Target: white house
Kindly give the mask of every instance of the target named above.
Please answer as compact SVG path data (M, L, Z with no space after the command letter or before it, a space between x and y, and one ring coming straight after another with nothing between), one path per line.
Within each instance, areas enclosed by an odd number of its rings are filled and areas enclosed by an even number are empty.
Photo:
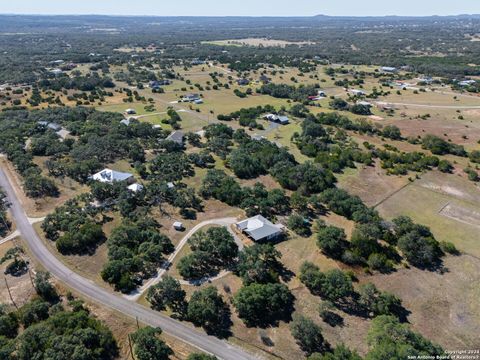
M143 185L138 183L135 183L128 186L128 190L135 193L140 192L144 189L144 187Z
M366 95L366 92L362 90L352 89L350 91L353 95L358 96L362 96Z
M200 96L199 94L186 94L182 99L183 102L193 102L202 98Z
M380 70L383 72L390 73L395 73L399 70L395 67L382 66Z
M278 119L278 115L274 114L273 114L269 113L271 114L266 114L264 117L264 119L271 121L277 121Z
M111 183L123 181L129 182L134 180L134 176L132 174L128 173L121 172L109 169L105 169L95 174L91 177L93 180L98 181L104 183Z
M264 120L265 119L269 121L280 123L280 124L285 125L289 123L289 119L287 116L272 114L268 114L264 116Z
M63 74L63 71L61 69L57 68L52 70L51 69L51 73L56 76Z
M284 227L282 225L274 224L262 216L258 215L251 218L241 221L236 224L237 229L241 231L248 236L254 241L256 242L274 240L279 238L283 235L284 231Z
M463 87L464 87L476 84L476 81L474 80L465 80L458 83L458 84Z

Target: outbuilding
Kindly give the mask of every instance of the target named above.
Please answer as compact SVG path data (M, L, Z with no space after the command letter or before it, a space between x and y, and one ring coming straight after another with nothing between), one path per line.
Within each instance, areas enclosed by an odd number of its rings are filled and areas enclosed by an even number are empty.
M179 221L173 223L173 225L174 229L178 231L183 231L185 228L182 222L177 222Z

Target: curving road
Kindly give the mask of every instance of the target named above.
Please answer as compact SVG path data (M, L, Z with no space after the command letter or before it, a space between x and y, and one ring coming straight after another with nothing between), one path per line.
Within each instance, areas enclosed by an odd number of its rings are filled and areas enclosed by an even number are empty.
M241 349L226 342L205 334L162 314L110 292L72 271L55 257L48 249L39 237L27 217L5 172L0 167L0 186L5 190L8 200L11 204L10 211L15 221L18 230L28 245L34 257L55 277L88 298L106 306L132 318L136 318L140 321L151 326L160 327L168 334L205 352L209 353L226 360L252 360L257 358Z

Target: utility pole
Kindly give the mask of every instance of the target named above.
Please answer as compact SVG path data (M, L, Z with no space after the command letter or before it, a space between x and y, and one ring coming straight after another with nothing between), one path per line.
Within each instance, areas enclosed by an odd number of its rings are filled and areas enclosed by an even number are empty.
M17 310L18 310L18 307L13 299L11 292L8 285L7 279L8 278L4 277L5 282L9 295L11 301Z
M36 290L36 288L34 284L33 278L32 277L30 268L28 268L28 272L31 283L34 290Z
M135 360L132 344L130 334L128 334L128 339L130 351L131 356L133 360Z

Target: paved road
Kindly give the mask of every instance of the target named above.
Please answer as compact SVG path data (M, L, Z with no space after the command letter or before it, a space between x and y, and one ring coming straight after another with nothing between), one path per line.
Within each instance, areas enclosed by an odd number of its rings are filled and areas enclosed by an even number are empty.
M228 343L191 328L184 324L136 303L133 303L122 297L110 292L72 271L61 262L47 249L30 223L4 171L0 167L0 186L5 190L8 200L11 204L10 211L16 223L17 228L28 245L34 257L55 277L88 298L111 308L151 326L160 327L168 334L208 353L213 354L222 359L229 360L252 360L257 358L241 349Z
M409 103L387 102L376 102L377 105L392 105L396 106L415 107L423 108L444 109L480 109L480 105L476 106L450 105L439 105L425 104Z

